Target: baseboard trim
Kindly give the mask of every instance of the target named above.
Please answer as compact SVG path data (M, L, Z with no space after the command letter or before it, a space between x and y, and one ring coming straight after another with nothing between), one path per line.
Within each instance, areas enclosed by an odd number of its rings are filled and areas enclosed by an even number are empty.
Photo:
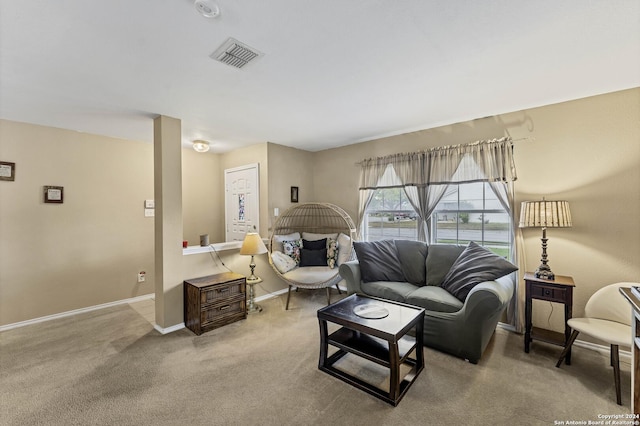
M165 335L182 329L186 327L184 323L180 323L170 327L164 328L163 328L156 324L153 324L155 330L156 330L162 334Z
M71 316L120 305L133 303L155 298L154 293L144 295L135 297L88 307L45 316L23 321L0 326L0 332L48 321ZM154 328L162 334L167 334L185 328L184 322L170 327L163 328L154 323ZM266 294L256 298L256 302L269 299L274 298L287 293L288 289L287 288Z
M78 309L32 319L5 325L0 327L0 332L43 322L89 312L119 305L133 303L153 298L156 295L152 293L153 294L149 294L107 303Z
M599 344L594 343L581 340L577 340L572 344L575 346L595 351L607 357L611 356L610 355L610 347L605 345ZM620 361L625 362L630 364L632 361L632 356L631 351L619 350L619 357ZM497 326L502 329L512 332L517 333L515 327L509 324L499 322Z

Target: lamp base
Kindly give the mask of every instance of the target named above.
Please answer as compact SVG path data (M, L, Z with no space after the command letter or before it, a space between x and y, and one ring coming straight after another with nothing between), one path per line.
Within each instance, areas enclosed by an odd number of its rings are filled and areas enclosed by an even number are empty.
M541 264L535 272L535 277L537 278L549 280L553 280L555 279L555 275L546 264Z
M248 314L258 313L262 311L262 307L254 303L254 285L258 283L262 282L262 279L252 274L246 281L247 285L249 285L249 298L246 309Z

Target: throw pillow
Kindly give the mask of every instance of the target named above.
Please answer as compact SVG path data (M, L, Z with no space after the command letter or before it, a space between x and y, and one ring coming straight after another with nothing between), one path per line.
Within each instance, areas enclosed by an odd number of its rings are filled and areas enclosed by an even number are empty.
M274 235L272 239L272 246L271 251L278 251L283 252L283 241L288 241L302 238L299 232L294 232L294 233L283 235Z
M383 281L406 281L398 258L396 246L393 240L380 240L382 241L364 242L354 242L354 248L356 252L360 267L361 274L363 282Z
M274 265L278 271L282 274L286 273L293 269L297 266L295 261L290 257L279 251L274 251L276 252L271 253L271 259Z
M300 263L299 263L301 267L310 266L327 266L327 250L326 248L319 250L311 250L303 248L300 251Z
M327 245L327 264L331 269L335 268L338 260L338 256L339 250L337 241L333 239L329 239Z
M296 239L297 240L284 241L282 242L283 246L283 253L292 258L298 265L300 262L300 252L302 245L302 240Z
M353 249L351 243L351 238L344 233L340 233L337 238L338 250L338 259L337 264L340 265L352 259L352 253Z
M325 237L324 239L314 240L309 241L311 240L302 239L302 246L304 249L313 250L319 250L327 248L327 240Z
M466 249L462 252L445 277L441 286L461 301L464 302L471 289L481 282L494 280L517 270L518 268L510 262L474 242L470 242Z

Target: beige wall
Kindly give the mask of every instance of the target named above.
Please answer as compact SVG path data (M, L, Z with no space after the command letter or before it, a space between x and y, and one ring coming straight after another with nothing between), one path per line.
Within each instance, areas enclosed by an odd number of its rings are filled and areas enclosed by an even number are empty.
M268 210L269 216L269 229L275 223L274 208L279 208L280 213L297 204L291 202L291 187L298 187L299 203L303 203L316 201L314 194L313 161L314 153L268 142L269 182L268 181L269 190Z
M0 124L0 160L16 162L16 178L14 182L0 181L0 324L6 324L151 293L154 287L154 220L144 216L144 199L154 199L152 145L2 120ZM42 189L44 185L64 186L64 204L43 204ZM137 283L137 271L147 272L147 281L141 285Z
M199 153L191 149L182 149L182 156L183 165L182 169L183 189L182 195L183 215L183 230L184 238L190 246L199 246L199 235L208 234L211 242L219 242L224 241L224 228L220 224L220 214L224 215L224 208L220 211L220 204L224 197L223 175L221 171L220 154L210 153Z

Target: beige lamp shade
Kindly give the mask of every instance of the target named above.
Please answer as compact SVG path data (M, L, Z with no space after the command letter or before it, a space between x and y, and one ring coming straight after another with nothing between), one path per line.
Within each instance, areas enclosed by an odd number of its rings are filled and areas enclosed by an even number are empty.
M267 253L267 249L262 239L258 233L247 233L244 239L240 252L241 255L255 255Z
M547 227L551 228L558 227L572 227L572 221L568 201L547 201L543 199L542 201L526 201L521 203L521 212L520 216L519 227L523 228L530 227Z

